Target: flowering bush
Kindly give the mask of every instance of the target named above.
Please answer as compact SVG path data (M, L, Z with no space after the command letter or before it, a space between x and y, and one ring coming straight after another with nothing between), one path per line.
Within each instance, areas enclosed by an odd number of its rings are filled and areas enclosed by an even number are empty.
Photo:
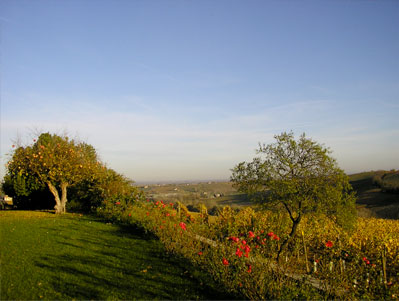
M286 236L289 229L286 225L287 217L279 213L257 212L250 208L236 212L228 207L223 208L218 216L211 219L204 219L203 213L192 213L179 204L157 201L128 202L121 200L107 200L99 212L102 216L127 223L137 224L158 236L168 251L185 257L202 267L215 279L234 292L250 299L259 299L282 298L286 299L303 298L339 297L344 294L346 298L391 298L398 295L399 247L399 222L389 223L393 230L383 229L387 224L378 220L359 220L359 226L354 232L348 233L335 226L327 217L319 216L317 220L313 218L304 221L299 230L303 233L302 237L297 237L290 243L278 262L275 261L281 239ZM307 277L314 278L313 285L318 284L316 288L307 283ZM384 249L386 251L384 268L381 253ZM369 229L376 226L376 230Z

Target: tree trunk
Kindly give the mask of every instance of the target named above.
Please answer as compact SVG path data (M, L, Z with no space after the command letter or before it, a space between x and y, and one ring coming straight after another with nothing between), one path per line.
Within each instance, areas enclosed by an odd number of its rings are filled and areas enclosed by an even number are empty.
M284 241L281 245L278 252L277 257L277 262L279 259L279 257L283 250L284 250L288 243L294 236L296 232L298 226L301 220L301 214L299 214L299 215L296 219L292 219L293 224L291 230L291 231L288 238L284 240Z
M61 183L61 193L62 191L61 200L59 194L59 193L57 189L51 182L47 182L49 189L53 195L55 199L56 203L55 207L54 205L56 215L57 214L61 214L66 212L67 192L67 183Z
M66 183L62 183L61 186L61 190L62 194L61 199L62 213L66 213L67 194L67 188L68 184Z

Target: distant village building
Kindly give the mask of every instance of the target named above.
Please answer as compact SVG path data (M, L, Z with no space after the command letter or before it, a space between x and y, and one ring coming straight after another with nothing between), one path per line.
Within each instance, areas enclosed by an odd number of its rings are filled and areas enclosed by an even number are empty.
M10 205L14 204L13 203L13 198L8 196L9 195L5 195L3 199L4 199L4 201Z
M6 195L0 198L0 209L12 208L16 208L15 207L13 203L13 198L8 196L9 195Z

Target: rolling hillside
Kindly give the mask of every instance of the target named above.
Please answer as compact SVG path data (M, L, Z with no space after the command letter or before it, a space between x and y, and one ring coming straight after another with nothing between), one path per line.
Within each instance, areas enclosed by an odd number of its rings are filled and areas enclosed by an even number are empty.
M201 183L163 184L153 185L147 185L141 187L148 197L155 200L161 200L171 202L179 201L189 206L189 210L196 210L196 206L200 203L205 204L209 210L213 211L217 208L227 205L238 208L242 206L247 206L251 204L245 195L237 191L230 182L203 182ZM399 171L370 171L349 175L350 182L357 194L358 214L363 217L373 217L395 219L399 219L399 194L391 189L387 189L387 187L397 187L399 183Z
M399 176L399 172L375 171L370 171L351 175L349 176L351 184L357 193L358 215L365 217L374 217L394 219L399 219L399 194L387 190L383 185L379 185L377 179L385 179L384 183L397 184L397 180Z

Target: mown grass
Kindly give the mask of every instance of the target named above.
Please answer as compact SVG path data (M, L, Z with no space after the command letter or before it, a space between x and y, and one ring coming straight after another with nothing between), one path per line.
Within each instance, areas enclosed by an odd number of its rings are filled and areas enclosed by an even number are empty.
M104 222L93 216L81 216L77 214L68 214L60 216L45 212L3 211L0 215L0 235L1 285L0 300L77 299L94 300L117 299L231 299L235 297L225 293L202 272L183 259L169 256L160 242L154 237L135 228L128 228Z

